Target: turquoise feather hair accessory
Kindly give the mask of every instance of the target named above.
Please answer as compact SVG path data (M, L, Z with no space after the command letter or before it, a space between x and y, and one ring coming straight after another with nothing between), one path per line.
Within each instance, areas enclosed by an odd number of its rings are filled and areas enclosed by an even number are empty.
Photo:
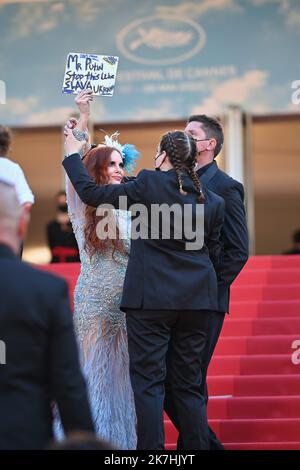
M122 154L124 158L124 163L126 171L129 173L133 172L136 166L136 160L140 157L140 153L133 144L125 144L122 150Z
M141 157L139 152L133 144L128 144L122 145L118 140L119 132L114 132L111 136L105 135L104 141L104 145L114 148L119 151L122 156L124 162L124 166L127 172L130 173L133 171L136 166L136 160Z

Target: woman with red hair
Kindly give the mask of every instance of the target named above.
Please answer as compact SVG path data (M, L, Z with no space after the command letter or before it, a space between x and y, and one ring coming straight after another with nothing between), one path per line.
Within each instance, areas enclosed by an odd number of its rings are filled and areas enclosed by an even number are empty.
M96 208L87 206L81 202L67 178L67 194L69 213L79 249L81 264L81 269L74 294L74 322L82 357L82 367L87 381L91 406L95 423L97 434L117 448L124 449L136 449L136 419L133 394L130 381L125 313L119 309L130 246L130 214L126 211L111 209L100 215ZM116 139L106 136L106 144L90 149L82 160L89 174L97 184L121 184L126 170L130 170L134 159L139 155L132 145L121 146Z

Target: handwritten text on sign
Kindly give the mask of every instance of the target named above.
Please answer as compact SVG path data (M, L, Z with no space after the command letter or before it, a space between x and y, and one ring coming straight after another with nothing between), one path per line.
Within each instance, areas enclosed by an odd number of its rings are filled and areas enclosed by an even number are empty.
M119 58L115 56L110 56L96 55L77 53L70 53L67 59L63 87L63 93L69 93L78 94L80 91L88 88L92 90L92 95L112 96L114 91L118 62Z

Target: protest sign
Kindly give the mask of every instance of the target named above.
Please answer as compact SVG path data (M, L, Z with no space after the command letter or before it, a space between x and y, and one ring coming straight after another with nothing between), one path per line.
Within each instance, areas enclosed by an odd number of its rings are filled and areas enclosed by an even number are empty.
M69 94L76 94L85 89L91 89L93 95L102 96L113 96L115 85L116 76L119 58L115 56L109 56L78 53L70 53L67 58L62 92Z

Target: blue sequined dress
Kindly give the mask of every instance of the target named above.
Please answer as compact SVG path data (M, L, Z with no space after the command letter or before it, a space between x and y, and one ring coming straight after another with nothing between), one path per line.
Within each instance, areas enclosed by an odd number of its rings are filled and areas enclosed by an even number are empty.
M99 251L91 260L84 247L85 206L79 199L69 181L67 179L67 197L70 217L80 252L81 268L74 294L74 324L80 350L83 371L87 381L89 396L96 429L98 436L112 443L119 449L136 449L136 419L133 394L130 381L129 370L129 363L125 315L119 308L130 247L130 215L127 211L111 210L110 217L117 221L125 249L124 255L116 250L112 258L112 248L104 253Z

